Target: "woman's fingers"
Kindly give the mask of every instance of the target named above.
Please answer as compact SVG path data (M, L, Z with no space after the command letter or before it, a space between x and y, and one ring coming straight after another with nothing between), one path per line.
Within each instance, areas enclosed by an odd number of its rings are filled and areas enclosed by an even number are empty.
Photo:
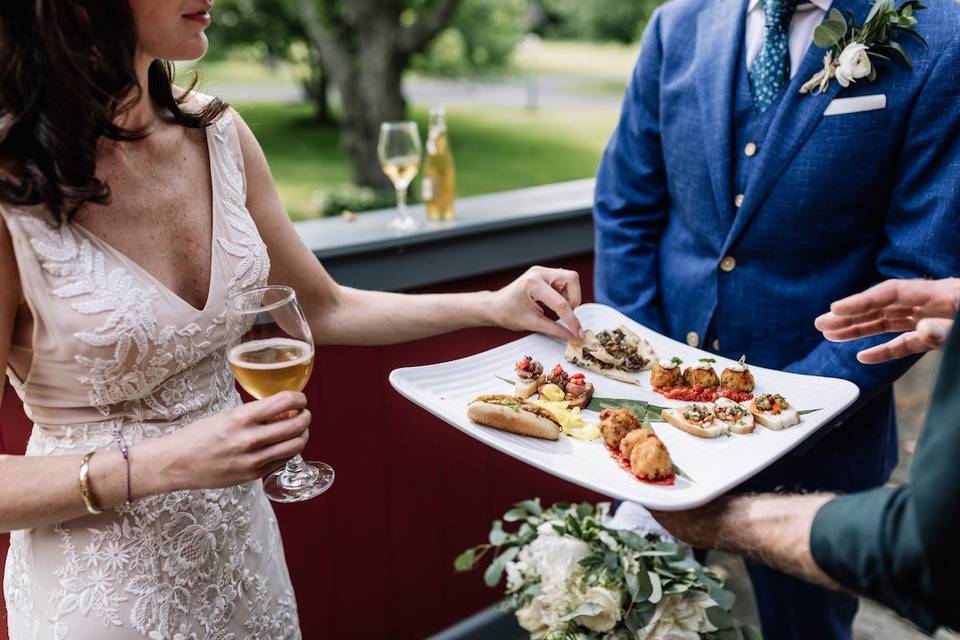
M559 292L567 301L571 308L576 308L582 303L582 294L579 276L578 272L562 269L544 269L544 278L550 286Z
M534 280L528 294L534 303L541 303L555 313L565 324L566 328L560 327L538 312L539 316L549 324L559 328L559 332L555 330L543 331L538 327L546 327L545 323L537 322L537 331L548 333L564 340L570 340L581 334L582 330L578 320L574 314L571 306L565 298L544 280L538 278Z
M289 391L276 394L267 398L253 402L246 403L242 407L237 409L237 413L240 418L251 422L266 423L272 422L280 415L290 411L298 412L306 407L307 402L305 394Z
M251 428L253 432L251 439L251 450L257 450L269 446L275 443L286 441L299 436L307 430L312 420L312 416L308 409L303 409L293 417Z
M309 439L309 428L293 438L272 444L255 454L255 463L257 467L257 475L262 476L277 468L291 458L303 451Z

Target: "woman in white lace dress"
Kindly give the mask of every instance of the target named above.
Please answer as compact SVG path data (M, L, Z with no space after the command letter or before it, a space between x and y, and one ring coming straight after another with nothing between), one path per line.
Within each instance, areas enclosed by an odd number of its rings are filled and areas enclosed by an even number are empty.
M209 0L91 0L84 2L23 1L4 4L0 25L0 360L35 425L24 456L0 456L0 531L12 532L3 585L11 639L126 640L258 640L300 637L296 607L274 515L259 478L302 449L308 437L309 411L280 421L274 417L306 407L302 394L284 394L242 406L224 359L224 308L229 295L270 282L296 288L318 343L368 345L410 340L469 326L494 325L570 337L570 331L542 315L541 303L556 311L572 331L580 331L572 312L580 297L577 274L535 267L501 291L451 295L405 296L344 288L333 282L298 237L282 207L261 149L241 118L220 101L172 88L163 60L199 58L206 50ZM129 476L117 437L118 432L129 445ZM84 459L90 476L79 479Z

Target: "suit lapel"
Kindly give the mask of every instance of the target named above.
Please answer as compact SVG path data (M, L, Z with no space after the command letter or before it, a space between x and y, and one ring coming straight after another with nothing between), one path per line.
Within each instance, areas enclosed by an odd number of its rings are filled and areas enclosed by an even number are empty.
M800 87L823 67L823 58L827 50L811 44L796 75L785 90L785 94L777 107L767 135L760 151L754 161L757 165L746 185L744 203L738 211L725 241L722 254L728 253L731 246L760 208L787 166L815 129L832 99L843 89L834 79L824 94L804 95L799 93ZM859 25L864 20L871 5L865 0L835 0L831 7L851 12Z
M733 200L732 189L733 174L731 152L732 119L741 45L744 39L747 0L721 0L713 3L711 7L701 12L698 17L695 59L702 69L697 82L697 89L703 130L705 155L722 228L728 228L730 221L726 214L730 209Z

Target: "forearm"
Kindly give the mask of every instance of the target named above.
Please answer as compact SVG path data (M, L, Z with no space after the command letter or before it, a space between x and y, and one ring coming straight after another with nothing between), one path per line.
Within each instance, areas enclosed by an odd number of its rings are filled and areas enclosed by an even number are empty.
M810 535L813 521L819 508L834 496L826 494L787 496L762 494L723 498L703 508L693 517L684 516L683 530L675 530L669 513L656 514L669 529L677 532L682 540L697 548L715 548L739 554L779 570L834 589L841 588L818 567L811 554Z
M0 456L0 486L4 487L0 495L0 531L27 529L71 520L88 514L80 493L79 472L83 455L55 456L8 456ZM130 447L131 477L130 486L134 499L178 489L176 475L164 466L161 440L151 440ZM118 506L127 501L127 486L126 463L117 447L99 449L90 461L88 480L95 505L104 510Z
M335 303L326 305L311 322L315 340L320 344L357 345L370 346L399 343L428 337L464 328L495 325L488 313L492 293L487 291L455 294L430 294L414 295L362 290L341 286Z

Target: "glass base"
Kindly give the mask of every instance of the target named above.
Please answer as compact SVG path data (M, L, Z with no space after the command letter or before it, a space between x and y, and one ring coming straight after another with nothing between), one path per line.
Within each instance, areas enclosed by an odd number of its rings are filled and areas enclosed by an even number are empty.
M420 224L416 219L409 215L407 216L398 216L392 219L388 225L391 229L400 233L409 233L419 229Z
M286 466L272 473L263 480L265 493L269 499L276 502L287 503L308 500L325 492L333 485L335 478L335 473L333 468L322 462L310 461L305 463L302 470L296 473L291 473Z

